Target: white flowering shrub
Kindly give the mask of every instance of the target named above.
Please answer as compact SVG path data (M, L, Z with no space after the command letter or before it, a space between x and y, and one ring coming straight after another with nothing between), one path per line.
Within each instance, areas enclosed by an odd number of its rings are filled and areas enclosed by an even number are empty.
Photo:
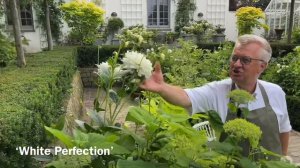
M206 31L213 30L213 25L209 23L205 20L202 20L195 22L191 24L188 26L184 26L183 29L184 32L189 34L193 34L197 35L204 34Z
M131 47L135 50L139 48L143 45L147 44L151 44L155 35L153 31L146 30L143 26L138 26L140 25L136 26L135 26L123 29L122 30L121 34L118 34L117 37L122 43L126 43L129 47Z

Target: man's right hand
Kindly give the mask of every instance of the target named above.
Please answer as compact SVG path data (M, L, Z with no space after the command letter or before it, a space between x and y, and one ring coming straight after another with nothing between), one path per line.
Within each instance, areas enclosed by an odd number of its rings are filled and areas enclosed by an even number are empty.
M154 71L152 73L151 77L145 80L140 86L140 88L144 89L149 91L158 93L162 91L164 83L163 75L161 69L160 63L158 62L156 62L154 67Z
M140 88L153 92L155 92L159 94L167 101L175 105L177 105L188 109L191 107L191 103L189 98L185 91L181 88L176 86L170 85L164 82L163 75L162 73L160 64L157 62L154 67L154 70L150 78L145 80L140 86Z

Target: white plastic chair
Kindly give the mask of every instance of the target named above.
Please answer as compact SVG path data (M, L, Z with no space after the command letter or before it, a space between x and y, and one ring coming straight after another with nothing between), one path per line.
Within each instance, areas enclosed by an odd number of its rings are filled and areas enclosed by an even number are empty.
M203 121L205 122L201 122L194 125L193 128L199 131L204 130L205 130L208 141L209 142L216 140L215 132L210 126L209 121Z

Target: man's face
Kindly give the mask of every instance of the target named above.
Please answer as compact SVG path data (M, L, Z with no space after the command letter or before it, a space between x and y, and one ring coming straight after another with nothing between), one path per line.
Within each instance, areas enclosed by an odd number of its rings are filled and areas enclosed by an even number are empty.
M255 43L251 43L244 46L239 46L234 49L231 61L230 62L230 76L231 78L236 84L241 85L250 85L256 83L257 80L260 74L263 72L267 65L260 57L261 46Z

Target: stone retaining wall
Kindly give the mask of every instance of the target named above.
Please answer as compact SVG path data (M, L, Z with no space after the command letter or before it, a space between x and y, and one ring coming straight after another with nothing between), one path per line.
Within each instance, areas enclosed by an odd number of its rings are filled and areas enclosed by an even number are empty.
M97 70L97 68L79 68L81 79L84 87L96 87L96 83L95 85L96 82L95 82L97 78L97 76L94 72L98 71Z
M71 92L69 96L69 99L67 99L64 106L66 110L65 122L64 126L64 130L69 133L71 133L73 128L75 128L75 119L79 119L83 117L81 116L84 116L83 111L83 85L81 80L80 73L78 70L74 75L73 77L72 86Z

